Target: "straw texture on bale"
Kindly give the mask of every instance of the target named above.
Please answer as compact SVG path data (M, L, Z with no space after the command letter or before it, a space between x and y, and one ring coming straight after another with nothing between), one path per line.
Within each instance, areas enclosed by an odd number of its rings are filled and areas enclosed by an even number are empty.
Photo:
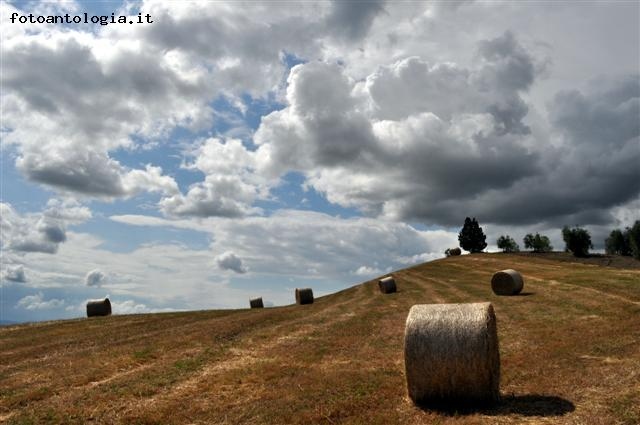
M495 313L490 303L472 303L468 304L431 304L415 305L411 308L406 321L404 344L405 367L408 393L413 402L421 404L454 402L489 403L499 400L500 361Z
M311 288L296 288L295 293L296 303L300 305L307 304L311 304L314 302L314 298L313 293Z
M494 274L491 280L491 284L493 292L498 295L517 295L522 291L524 284L521 274L515 270L511 269L507 269L505 270L499 271Z
M250 299L250 307L253 308L264 308L264 306L263 301L261 297L258 298Z
M461 249L458 247L457 247L449 250L449 256L457 256L461 255Z
M388 276L378 281L379 290L384 294L394 293L397 290L395 281L393 277L392 276Z
M87 313L87 317L102 316L106 316L111 315L112 311L111 304L109 298L106 298L102 300L89 300L86 307Z

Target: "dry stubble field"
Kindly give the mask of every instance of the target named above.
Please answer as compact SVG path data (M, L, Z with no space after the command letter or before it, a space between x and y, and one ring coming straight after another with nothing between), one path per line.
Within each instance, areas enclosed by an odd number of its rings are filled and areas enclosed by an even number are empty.
M501 254L480 254L438 260L394 273L400 292L389 295L379 294L374 280L317 300L313 305L249 310L210 311L105 317L0 328L0 422L12 424L71 423L182 424L284 424L288 423L419 424L539 423L560 424L639 424L640 416L640 269L604 267L536 257ZM414 406L406 396L403 356L404 321L412 304L488 301L494 304L498 321L502 373L501 386L503 401L493 408L470 410L431 410ZM522 296L498 297L492 294L489 281L494 271L512 267L524 274L525 286Z

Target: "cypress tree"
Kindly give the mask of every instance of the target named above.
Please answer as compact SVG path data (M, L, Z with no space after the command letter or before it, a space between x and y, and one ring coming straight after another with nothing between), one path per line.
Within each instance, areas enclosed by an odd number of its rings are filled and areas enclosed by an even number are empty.
M460 245L463 249L472 253L480 252L487 247L486 236L477 221L475 217L473 218L466 217L464 225L460 232L458 237Z

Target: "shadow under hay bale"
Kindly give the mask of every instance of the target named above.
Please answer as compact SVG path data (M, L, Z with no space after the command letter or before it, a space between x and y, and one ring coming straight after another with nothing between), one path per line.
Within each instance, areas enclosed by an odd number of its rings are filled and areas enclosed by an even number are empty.
M250 308L264 308L264 306L263 301L261 297L257 297L259 298L250 299Z
M470 403L462 405L458 402L431 402L421 403L416 406L424 410L435 411L441 414L449 416L471 415L480 414L488 416L496 416L519 415L527 417L535 416L544 417L562 416L575 410L575 405L570 401L561 397L532 394L528 395L515 395L503 396L499 402L491 406L486 406L475 403Z
M384 294L395 293L397 290L396 284L394 278L391 276L389 276L379 280L378 283L379 290Z
M311 288L296 288L295 293L296 304L300 305L307 304L311 304L314 302L314 298L313 293Z
M87 317L102 316L108 316L112 314L112 310L111 305L109 298L106 298L102 300L89 300L86 307L87 313Z
M492 291L497 295L517 295L522 291L524 284L521 274L515 270L509 269L495 272L491 280Z
M446 405L454 402L458 406L486 406L499 400L500 361L495 313L490 303L472 303L468 304L431 304L415 305L411 308L406 321L404 344L405 370L409 397L418 405Z

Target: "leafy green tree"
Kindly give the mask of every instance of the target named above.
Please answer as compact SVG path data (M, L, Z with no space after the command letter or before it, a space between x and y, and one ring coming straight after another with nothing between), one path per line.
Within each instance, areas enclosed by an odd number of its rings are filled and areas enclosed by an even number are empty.
M531 234L526 235L523 240L525 249L531 249L537 253L549 252L553 250L553 247L551 246L549 238L536 232L535 236Z
M628 256L632 256L632 251L629 238L630 236L630 228L627 227L624 233L619 229L613 230L605 241L605 253L610 254Z
M463 249L472 253L480 252L485 249L487 245L486 240L486 236L475 218L471 219L466 217L464 225L460 232L458 237L460 245Z
M519 251L519 247L515 240L509 236L508 235L504 236L501 235L498 239L497 242L497 246L505 252L507 253L510 252L517 252Z
M636 259L640 260L640 220L636 220L633 226L628 230L629 240L629 245L632 252L632 256Z
M562 230L562 235L566 245L565 250L573 253L574 256L579 257L584 257L588 256L590 247L592 250L593 248L590 235L586 229L578 227L570 228L568 226L564 226Z

